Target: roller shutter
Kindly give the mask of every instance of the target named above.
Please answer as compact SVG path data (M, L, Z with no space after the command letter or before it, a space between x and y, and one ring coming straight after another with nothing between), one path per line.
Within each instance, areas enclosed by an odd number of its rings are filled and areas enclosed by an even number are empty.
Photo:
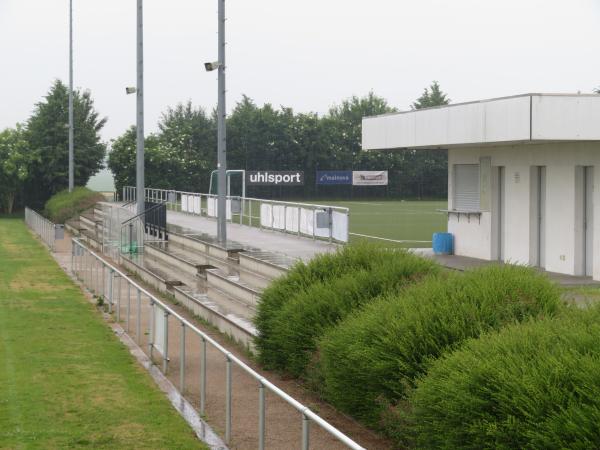
M476 211L480 210L480 172L478 164L458 164L454 166L454 196L453 209L457 210Z

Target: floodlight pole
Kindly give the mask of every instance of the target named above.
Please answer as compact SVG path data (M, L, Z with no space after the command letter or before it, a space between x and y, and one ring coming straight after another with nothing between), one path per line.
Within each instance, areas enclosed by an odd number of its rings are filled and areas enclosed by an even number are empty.
M143 0L137 0L137 86L136 93L137 99L136 110L137 114L136 129L137 133L136 140L136 187L137 213L140 214L144 212L145 208L144 165L144 114L143 61Z
M69 0L69 87L68 110L68 118L69 122L68 135L68 184L69 192L72 192L74 188L74 125L73 102L73 0Z
M217 238L219 242L226 243L227 239L226 216L226 121L226 82L225 72L226 68L225 49L225 0L218 0L218 60L219 64L218 69L218 138L218 191L217 214Z

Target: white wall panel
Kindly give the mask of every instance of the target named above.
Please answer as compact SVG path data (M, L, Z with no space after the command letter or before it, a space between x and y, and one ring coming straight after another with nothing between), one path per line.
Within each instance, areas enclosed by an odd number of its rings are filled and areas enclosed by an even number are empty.
M533 114L532 129L532 138L540 140L600 140L600 96L580 96L542 95L532 97L532 110Z

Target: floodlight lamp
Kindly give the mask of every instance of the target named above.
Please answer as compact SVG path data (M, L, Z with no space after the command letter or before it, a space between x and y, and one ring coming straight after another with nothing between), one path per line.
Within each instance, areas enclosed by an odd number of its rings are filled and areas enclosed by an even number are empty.
M126 94L133 94L137 92L137 91L136 87L126 87Z
M207 72L213 71L217 69L221 66L220 62L216 61L217 62L208 62L204 64L205 68Z

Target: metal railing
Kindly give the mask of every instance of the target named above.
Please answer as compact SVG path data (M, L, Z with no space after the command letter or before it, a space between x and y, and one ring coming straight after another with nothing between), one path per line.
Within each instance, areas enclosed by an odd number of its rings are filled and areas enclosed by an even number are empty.
M308 450L309 446L310 424L314 423L349 448L358 450L364 448L255 371L177 312L75 238L73 238L71 269L74 275L106 302L110 313L116 312L116 321L121 322L123 309L125 309L124 328L129 335L131 327L135 329L132 338L147 352L151 360L155 357L162 360L162 372L166 375L173 360L169 351L169 319L175 320L179 332L180 346L178 358L179 384L180 393L184 396L188 393L186 386L186 367L191 366L187 362L190 357L186 350L186 343L191 335L196 335L201 340L199 362L199 413L203 416L206 412L207 398L207 344L217 351L225 365L225 441L228 445L231 441L233 428L232 417L232 370L235 366L254 379L257 389L259 409L258 426L258 449L264 450L266 438L266 391L270 391L300 413L301 441L301 449ZM146 326L142 330L142 318L145 309Z
M134 216L122 222L120 230L120 252L129 254L141 252L144 246L144 242L148 240L161 242L168 240L168 233L166 223L166 205L163 203L153 203L146 202L146 208L143 213Z
M54 250L56 237L57 227L62 227L62 225L56 225L35 211L27 207L25 209L25 221L29 228L33 230L42 240L45 243L49 246L51 250Z
M261 199L248 197L227 196L227 222L254 227L272 230L295 235L340 242L348 242L349 236L349 208L326 205ZM216 217L217 207L217 195L173 190L145 188L145 201L166 203L168 209L206 217ZM131 186L124 186L122 201L130 202L136 199L136 188ZM322 225L320 215L326 223Z

